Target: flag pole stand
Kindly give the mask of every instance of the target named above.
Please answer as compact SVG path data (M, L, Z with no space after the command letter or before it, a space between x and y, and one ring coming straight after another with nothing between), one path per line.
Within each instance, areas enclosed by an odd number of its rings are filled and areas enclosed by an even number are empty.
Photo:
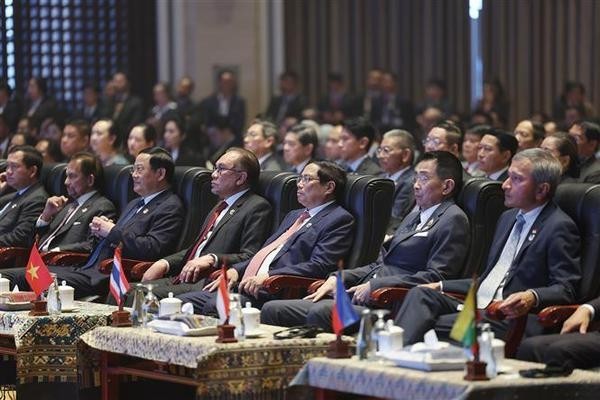
M47 310L47 301L43 300L34 300L33 302L32 300L33 307L31 311L29 313L30 316L44 316L49 315L48 311Z
M327 358L334 358L338 359L343 358L350 358L352 354L351 355L350 348L347 342L342 340L341 335L336 335L336 340L329 342L329 346L327 352Z
M118 310L114 311L111 315L112 319L111 326L116 327L128 327L132 326L131 316L129 312L123 309L123 302L121 302Z
M234 343L238 341L235 337L234 332L235 326L228 323L228 319L224 324L217 326L218 336L216 340L217 343Z
M487 363L477 360L467 361L466 366L466 375L464 376L464 380L473 381L480 381L489 380L486 374L486 369Z

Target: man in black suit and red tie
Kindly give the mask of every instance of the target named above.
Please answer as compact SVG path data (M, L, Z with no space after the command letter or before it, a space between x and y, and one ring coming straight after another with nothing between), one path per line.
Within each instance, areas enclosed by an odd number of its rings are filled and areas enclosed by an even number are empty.
M202 289L205 281L199 277L205 275L207 269L219 268L221 261L233 264L249 259L258 251L270 232L272 214L270 204L263 198L253 192L252 188L257 184L260 171L257 158L250 151L239 148L230 148L216 163L212 176L212 192L221 199L203 223L198 239L188 248L157 261L145 272L142 280L157 285L153 292L159 297L166 297L170 291L176 294ZM170 278L160 279L165 276Z

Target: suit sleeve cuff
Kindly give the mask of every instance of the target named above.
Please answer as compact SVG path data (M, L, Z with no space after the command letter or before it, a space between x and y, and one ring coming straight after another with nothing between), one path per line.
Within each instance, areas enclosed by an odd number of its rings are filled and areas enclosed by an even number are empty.
M36 222L36 227L38 228L47 226L51 223L46 221L45 221L39 217Z
M532 289L528 289L527 291L532 293L534 295L535 299L534 307L538 307L540 302L539 300L539 296L536 291Z
M164 261L166 265L165 275L169 272L170 268L170 263L166 259L162 259L159 261Z
M591 320L593 320L595 316L595 310L593 306L589 304L584 304L580 306L583 307L589 310L591 314L590 319Z

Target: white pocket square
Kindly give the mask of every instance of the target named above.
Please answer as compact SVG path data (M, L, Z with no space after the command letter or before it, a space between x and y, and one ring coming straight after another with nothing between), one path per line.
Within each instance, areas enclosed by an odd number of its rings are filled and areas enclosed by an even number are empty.
M428 231L423 231L425 232L419 232L414 235L416 237L427 237L428 235Z
M79 225L82 223L80 221L77 221L73 222L73 225Z

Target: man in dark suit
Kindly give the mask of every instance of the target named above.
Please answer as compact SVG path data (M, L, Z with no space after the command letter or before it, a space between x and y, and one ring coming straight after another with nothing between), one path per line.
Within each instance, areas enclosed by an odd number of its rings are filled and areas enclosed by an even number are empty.
M93 295L103 295L107 293L109 276L99 272L98 267L102 260L112 258L116 247L122 243L122 257L143 260L154 260L173 252L177 243L183 222L183 207L181 201L170 189L174 173L174 162L165 149L157 148L143 150L137 157L133 169L133 190L141 197L131 201L116 224L105 217L94 217L90 226L91 232L101 239L83 266L61 267L49 266L50 271L56 273L59 280L64 280L74 287L76 298ZM6 277L21 288L28 287L23 270L5 272Z
M237 81L235 75L230 70L224 70L219 73L218 80L218 91L201 101L199 107L203 116L202 120L206 126L211 126L219 116L226 117L237 138L240 138L245 125L246 109L246 104L245 99L237 94Z
M600 145L600 127L598 124L586 121L574 123L569 130L569 135L575 139L577 145L578 153L580 160L580 173L578 181L586 183L600 183L600 161L595 157Z
M11 193L0 197L0 247L28 247L32 244L34 239L35 221L42 211L48 195L39 181L40 174L43 162L41 154L30 145L14 146L8 154L6 171L0 174L0 193L5 193L10 188L16 190L16 193Z
M392 130L385 133L381 144L377 151L379 161L381 168L385 171L380 175L393 181L395 185L394 197L390 221L388 225L388 234L392 236L395 230L414 205L414 196L413 187L414 171L413 164L415 147L414 138L409 132L402 130Z
M13 94L12 89L6 81L2 80L0 82L0 113L4 118L9 129L9 132L13 133L16 132L18 123L21 113L20 105L17 101L13 99Z
M368 304L371 292L381 287L396 286L410 286L459 276L467 254L469 238L469 225L468 218L460 208L454 204L453 198L460 189L462 182L462 167L459 160L448 152L425 153L423 160L415 167L414 193L421 211L410 213L397 230L392 240L383 245L380 260L365 266L344 271L344 284L353 295L353 302L362 305ZM301 300L283 300L267 302L261 312L262 323L286 326L309 324L331 331L331 310L334 300L321 300L334 292L336 285L336 276L332 274L317 291Z
M487 178L491 180L503 181L507 179L508 175L508 168L512 158L517 151L518 145L517 139L512 135L507 132L497 129L492 129L483 136L478 147L478 153L479 169L485 173Z
M90 227L93 217L103 216L109 219L114 219L116 214L114 205L97 191L102 181L103 169L98 159L89 153L75 153L69 162L66 168L65 184L69 197L61 196L54 196L47 199L45 207L36 223L37 232L40 236L38 243L40 251L65 251L90 253L96 243L95 237L90 234Z
M301 174L305 167L315 159L315 155L319 144L317 134L315 128L307 124L300 123L292 127L285 135L283 146L283 156L286 163L291 166L290 170L295 173Z
M317 107L320 117L322 123L335 125L339 124L346 119L356 117L361 114L361 107L357 107L358 103L353 96L347 93L343 76L339 73L334 72L330 72L327 77L328 92L319 101Z
M484 309L494 300L501 301L500 309L510 319L529 314L530 310L538 309L550 304L565 304L574 302L576 288L581 275L579 261L579 235L575 223L551 201L561 174L561 165L552 155L540 149L528 149L514 156L509 171L509 176L503 184L505 195L505 206L514 208L503 213L499 220L485 270L478 281L477 304L480 309ZM455 320L460 302L442 292L467 293L471 279L444 280L411 289L401 306L395 318L396 324L404 328L404 342L409 345L423 339L423 334L434 327L441 337L447 337ZM504 338L508 321L491 321L493 329L498 337Z
M0 113L0 158L4 159L7 157L11 139L10 134L10 129L7 121L5 115Z
M375 129L372 124L362 117L357 118L344 121L344 123L339 143L341 156L346 166L347 173L354 173L364 175L378 175L382 173L381 169L371 158L368 153L375 136Z
M138 97L130 93L130 82L127 76L124 72L116 72L112 79L116 92L114 103L110 105L108 114L111 115L117 132L121 142L123 142L133 127L143 121L144 113L142 100Z
M587 369L600 366L600 331L589 331L590 323L598 321L600 313L600 298L596 298L588 303L581 305L563 324L560 334L534 336L526 339L522 342L518 350L517 357L519 359L547 364L548 367L559 368L568 373L575 368Z
M83 120L90 124L92 124L100 119L109 117L109 111L106 104L100 97L99 89L95 83L88 83L83 86L83 107L77 110L74 114L74 118Z
M50 119L55 121L58 117L58 107L56 101L47 95L47 83L46 79L38 77L32 77L29 81L27 91L28 98L25 105L26 115L31 121L31 125L39 132L42 125L46 120Z
M248 129L244 137L244 148L252 152L257 158L259 162L261 170L284 171L289 168L276 153L277 141L277 129L275 125L268 121L256 120Z
M262 249L250 259L233 265L227 272L228 282L231 287L239 282L238 289L243 301L250 301L255 306L259 307L267 301L277 298L277 295L269 295L261 286L270 275L293 275L318 278L324 277L334 270L338 261L346 257L352 243L354 221L352 216L336 202L344 192L346 178L343 170L334 163L323 161L308 164L298 182L298 201L307 208L289 212L277 230L265 243ZM195 312L203 314L216 314L216 296L214 291L218 286L220 278L207 285L203 291L193 292L177 296L185 302L189 301L193 303Z
M270 204L263 198L253 193L252 188L257 185L260 171L256 157L249 151L239 148L230 148L216 163L212 176L212 191L221 200L213 209L202 224L199 236L195 243L189 247L155 262L144 274L142 281L149 281L155 285L154 293L160 298L165 297L170 291L176 294L203 289L204 279L198 278L205 275L206 270L218 268L222 260L231 265L247 260L258 251L270 232L272 214ZM176 278L175 283L171 283L171 279L159 279L166 275Z
M415 115L414 108L411 102L401 97L398 92L397 83L397 75L391 72L384 72L382 76L382 93L374 103L371 115L371 119L377 128L382 132L393 129L403 129L411 132L415 127Z
M300 121L306 102L304 98L299 92L299 78L297 73L293 71L287 71L280 74L279 83L280 95L272 97L265 113L265 118L269 119L279 126L286 118L295 118Z

